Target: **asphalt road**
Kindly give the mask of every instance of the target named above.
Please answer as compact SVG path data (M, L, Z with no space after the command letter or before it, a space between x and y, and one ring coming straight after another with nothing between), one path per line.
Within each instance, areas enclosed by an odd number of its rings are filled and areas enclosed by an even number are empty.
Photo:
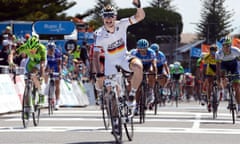
M157 115L154 115L153 111L147 111L146 120L145 124L139 124L137 115L134 120L134 139L130 143L127 139L126 135L123 135L123 143L136 144L240 144L240 120L238 119L235 124L232 124L231 113L226 109L227 103L223 102L220 104L218 116L216 120L212 120L212 113L208 113L205 106L204 107L193 101L189 103L185 102L180 103L176 109L175 105L168 104L164 107L160 107ZM7 143L16 144L30 144L41 143L46 144L50 143L79 144L102 144L115 143L113 137L110 132L104 129L101 117L101 112L98 106L89 106L84 108L76 107L63 107L58 111L54 111L54 115L49 117L45 108L42 112L39 126L34 127L32 122L28 128L23 128L19 112L8 114L0 115L0 143L9 144Z

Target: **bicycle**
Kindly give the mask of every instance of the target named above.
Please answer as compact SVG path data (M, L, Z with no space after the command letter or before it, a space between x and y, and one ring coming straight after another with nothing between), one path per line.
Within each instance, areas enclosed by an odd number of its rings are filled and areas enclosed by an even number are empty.
M149 88L148 81L148 77L146 76L151 75L156 75L148 72L144 72L143 75L142 83L141 84L139 88L139 91L140 95L138 107L139 107L139 119L140 123L145 123L145 111L147 107L146 104L147 104L146 100L148 95Z
M213 115L213 119L216 119L217 117L217 112L219 103L218 94L218 88L217 79L218 78L214 77L212 89L212 94L211 92L212 98L212 105Z
M55 81L58 77L59 79L59 73L57 72L49 71L49 76L50 80L49 80L48 95L48 112L49 116L52 115L53 115L54 108L55 104L55 97L54 99L55 93L54 95L55 91Z
M233 74L229 73L224 76L227 78L228 78L227 87L227 88L229 92L229 96L230 98L228 102L228 107L232 115L232 120L234 125L235 123L235 119L236 121L235 115L237 114L235 114L237 110L236 107L235 100L234 102L235 96L235 94L232 83L233 81L233 77L240 76L239 74Z
M33 77L37 77L37 74L35 73L26 73L24 79L25 77L25 86L23 98L22 109L22 120L24 128L27 128L30 120L30 116L32 115L33 121L34 126L38 126L39 122L41 106L39 104L40 98L39 100L39 95L37 93L37 89L34 84L32 79ZM32 109L33 107L33 111Z
M172 94L174 98L176 105L177 108L178 106L180 94L180 84L179 80L173 79L172 85L173 83L172 88ZM172 103L173 105L173 102Z
M128 96L127 85L127 77L131 75L132 74L124 70L119 66L117 64L116 69L118 70L118 74L106 76L106 78L105 83L106 87L111 87L109 92L106 93L108 108L110 116L112 128L112 133L117 143L121 143L122 141L122 125L123 125L127 136L129 141L131 141L133 137L133 114L132 110L129 106L128 108L127 100ZM115 125L116 121L119 124ZM118 91L119 89L117 88L120 88L120 92Z
M154 98L155 96L154 101L154 108L155 106L154 111L155 116L157 114L158 104L161 106L162 104L165 105L166 101L166 97L167 96L163 95L163 90L158 81L160 79L166 78L166 76L162 74L158 75L157 74L158 79L155 84L154 89Z

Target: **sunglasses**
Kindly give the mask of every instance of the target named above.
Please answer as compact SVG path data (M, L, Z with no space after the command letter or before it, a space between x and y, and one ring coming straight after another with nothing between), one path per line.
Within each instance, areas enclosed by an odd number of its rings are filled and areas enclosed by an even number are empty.
M228 44L223 44L223 47L227 48L231 46Z
M142 51L146 51L148 49L142 49L140 48L137 50Z
M113 13L104 13L103 16L105 18L114 18L115 16L115 14Z

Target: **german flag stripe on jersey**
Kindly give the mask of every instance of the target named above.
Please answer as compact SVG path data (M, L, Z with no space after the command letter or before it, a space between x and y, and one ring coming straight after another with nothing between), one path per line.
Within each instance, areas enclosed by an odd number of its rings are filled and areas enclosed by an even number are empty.
M116 48L112 49L109 50L108 48L108 53L111 54L115 54L124 50L125 47L124 44Z

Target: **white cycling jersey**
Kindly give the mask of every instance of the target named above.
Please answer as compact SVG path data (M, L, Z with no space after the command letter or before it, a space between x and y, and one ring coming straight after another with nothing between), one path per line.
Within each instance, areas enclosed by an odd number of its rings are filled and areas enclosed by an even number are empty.
M216 58L216 60L227 61L231 61L237 58L238 57L240 57L240 49L239 49L235 47L231 47L230 50L231 50L230 54L226 55L226 53L225 55L222 49L216 52L215 56Z
M131 25L130 19L129 18L125 18L115 22L115 29L114 33L109 33L104 27L104 26L101 27L95 31L95 44L94 51L100 51L101 47L104 51L105 59L105 65L104 63L105 69L105 75L109 75L116 74L117 72L115 68L115 65L120 65L126 70L130 71L129 68L126 54L127 54L127 29L129 25Z

